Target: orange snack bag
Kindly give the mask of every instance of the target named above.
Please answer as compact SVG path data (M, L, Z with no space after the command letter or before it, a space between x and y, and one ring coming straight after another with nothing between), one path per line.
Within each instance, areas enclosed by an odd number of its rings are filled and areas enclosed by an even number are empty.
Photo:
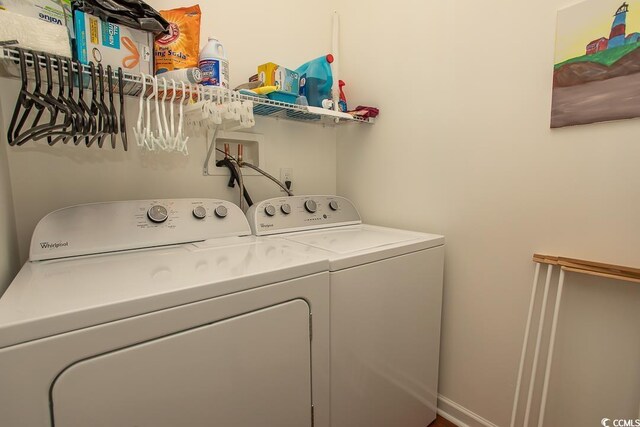
M155 41L154 55L155 57L155 70L156 74L179 69L198 67L199 55L199 51L201 12L199 5L175 9L164 11L159 12L170 24L169 34L158 36Z

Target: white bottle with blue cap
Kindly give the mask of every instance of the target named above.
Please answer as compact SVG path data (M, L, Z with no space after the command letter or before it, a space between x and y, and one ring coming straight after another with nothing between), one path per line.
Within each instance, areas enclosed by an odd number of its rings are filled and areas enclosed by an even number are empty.
M229 63L223 45L214 37L209 37L208 42L204 47L200 54L199 67L202 74L201 85L216 86L229 88Z

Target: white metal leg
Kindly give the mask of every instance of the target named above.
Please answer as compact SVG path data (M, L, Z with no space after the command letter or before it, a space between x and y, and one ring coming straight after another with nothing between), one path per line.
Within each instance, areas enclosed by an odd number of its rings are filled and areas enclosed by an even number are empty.
M545 414L547 397L554 349L559 313L565 276L565 272L561 268L559 279L552 323L549 344L544 381L539 417L538 427L542 427Z
M519 401L519 397L526 354L527 346L529 339L530 330L535 302L535 297L537 292L541 263L536 263L534 278L530 300L528 315L525 331L518 373L511 420L510 427L515 427L515 423Z
M529 387L524 421L523 426L526 427L529 425L529 420L534 389L538 363L543 330L547 304L548 294L550 284L553 271L553 265L549 264L547 269L547 273L542 301L542 305L538 329L531 376Z

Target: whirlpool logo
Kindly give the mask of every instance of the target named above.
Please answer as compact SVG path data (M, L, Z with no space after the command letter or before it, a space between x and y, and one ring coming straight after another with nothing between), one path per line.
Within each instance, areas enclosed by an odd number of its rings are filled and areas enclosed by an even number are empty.
M604 427L640 427L640 419L616 419L612 420L608 418L603 418L601 421L601 425Z
M46 242L40 242L40 245L42 249L57 249L61 247L66 247L70 246L68 241L66 242L58 242L54 243Z

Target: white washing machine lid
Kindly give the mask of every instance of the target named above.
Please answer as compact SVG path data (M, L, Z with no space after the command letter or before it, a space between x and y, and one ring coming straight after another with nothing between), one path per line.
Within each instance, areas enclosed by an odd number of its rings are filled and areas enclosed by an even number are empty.
M278 237L297 243L309 246L325 252L329 259L331 271L335 271L363 264L443 245L444 241L444 236L382 227L364 224L349 226L344 226L321 230L281 234Z
M176 246L26 263L0 300L0 348L125 318L288 280L329 270L326 258L317 253L292 250L290 242L274 240L260 240L252 236L213 239L209 241Z

